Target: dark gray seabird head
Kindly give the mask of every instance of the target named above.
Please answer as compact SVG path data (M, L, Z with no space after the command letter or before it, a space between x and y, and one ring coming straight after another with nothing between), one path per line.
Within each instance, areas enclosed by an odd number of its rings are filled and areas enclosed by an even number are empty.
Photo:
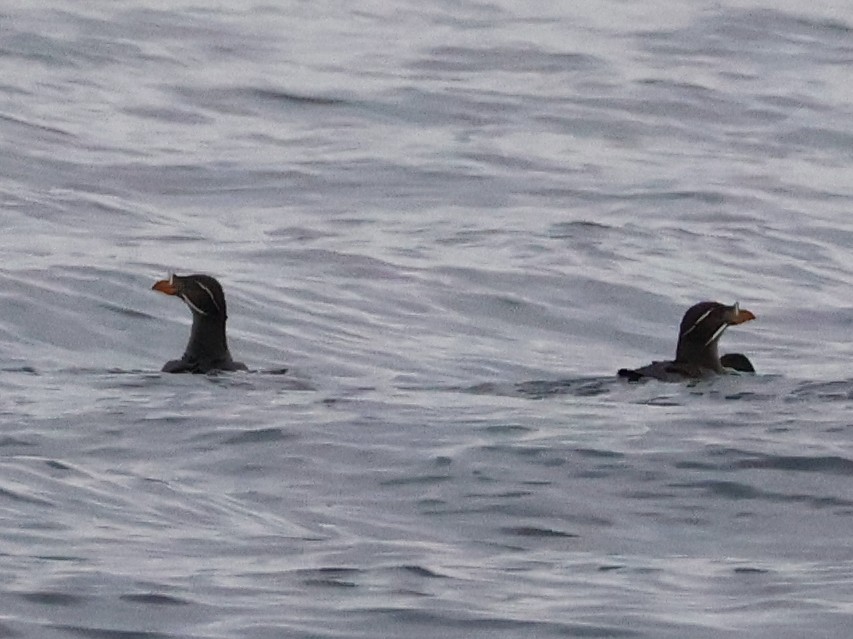
M644 378L651 378L663 381L676 381L693 378L699 378L715 373L722 373L732 370L743 372L756 372L747 356L738 353L726 354L721 357L718 352L718 342L724 331L730 326L741 324L757 318L752 312L742 308L736 303L730 306L715 302L708 301L699 303L686 310L680 326L675 361L658 361L638 369L620 369L618 375L631 381L638 381Z
M223 290L218 281L209 275L197 274L182 276L173 274L166 280L160 280L153 285L152 289L170 295L180 297L192 311L193 321L189 342L181 359L167 362L162 370L166 372L181 373L185 372L204 373L220 370L227 371L246 370L246 365L232 360L227 344L225 327L227 318L227 309Z
M750 311L740 308L738 303L729 306L716 302L709 301L696 304L686 311L680 326L675 361L682 362L723 373L723 367L720 362L717 344L724 331L730 326L737 325L755 319L755 315Z

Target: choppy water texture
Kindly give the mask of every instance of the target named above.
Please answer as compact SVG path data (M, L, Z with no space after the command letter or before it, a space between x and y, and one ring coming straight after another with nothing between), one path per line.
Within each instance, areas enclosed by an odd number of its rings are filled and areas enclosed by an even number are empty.
M796 638L848 636L853 602L853 379L850 375L853 113L853 10L847 2L399 2L188 3L10 2L0 8L0 566L0 636L45 638L490 637ZM671 356L682 311L702 299L738 300L760 319L727 332L723 350L747 352L760 372L691 385L620 384L615 369ZM231 351L255 372L207 377L162 375L158 368L183 350L190 317L183 304L149 289L166 271L213 273L229 296Z

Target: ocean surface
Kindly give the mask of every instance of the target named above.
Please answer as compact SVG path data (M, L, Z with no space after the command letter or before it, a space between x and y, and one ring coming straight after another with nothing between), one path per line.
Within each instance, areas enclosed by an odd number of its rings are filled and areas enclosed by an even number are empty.
M659 639L849 637L853 622L853 6L847 1L595 1L259 2L8 0L0 9L0 638L172 639L617 637ZM739 303L759 318L725 333L721 350L747 353L759 372L687 384L622 384L614 371L673 356L678 324L688 306L705 299ZM170 272L213 274L228 298L230 350L251 372L202 376L161 374L160 366L183 353L191 318L185 305L150 288Z

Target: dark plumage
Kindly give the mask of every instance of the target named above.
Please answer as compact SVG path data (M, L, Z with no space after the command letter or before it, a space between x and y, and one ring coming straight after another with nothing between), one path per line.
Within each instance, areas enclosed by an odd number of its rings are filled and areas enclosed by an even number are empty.
M163 372L176 373L206 373L219 370L224 371L247 370L243 363L233 361L227 345L226 328L227 313L225 298L221 285L211 276L199 274L185 276L171 275L169 279L156 282L152 288L166 294L180 297L192 311L193 321L189 342L181 359L168 361L162 369Z
M718 340L728 326L740 324L755 319L755 315L747 310L740 310L738 303L728 306L715 302L701 302L688 309L681 322L675 360L669 361L656 361L646 366L636 369L620 369L617 375L630 381L638 381L644 378L651 378L663 381L679 381L704 377L733 370L741 372L754 372L754 368L746 356L738 353L718 356Z

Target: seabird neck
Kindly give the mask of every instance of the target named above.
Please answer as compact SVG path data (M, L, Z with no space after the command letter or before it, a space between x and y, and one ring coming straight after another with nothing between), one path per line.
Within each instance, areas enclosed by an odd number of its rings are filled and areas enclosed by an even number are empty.
M219 316L205 316L194 312L190 338L183 359L192 360L209 360L230 359L225 332L225 319Z
M690 339L681 338L678 343L676 355L676 361L693 365L720 373L724 371L718 354L718 343L716 339L707 345Z

